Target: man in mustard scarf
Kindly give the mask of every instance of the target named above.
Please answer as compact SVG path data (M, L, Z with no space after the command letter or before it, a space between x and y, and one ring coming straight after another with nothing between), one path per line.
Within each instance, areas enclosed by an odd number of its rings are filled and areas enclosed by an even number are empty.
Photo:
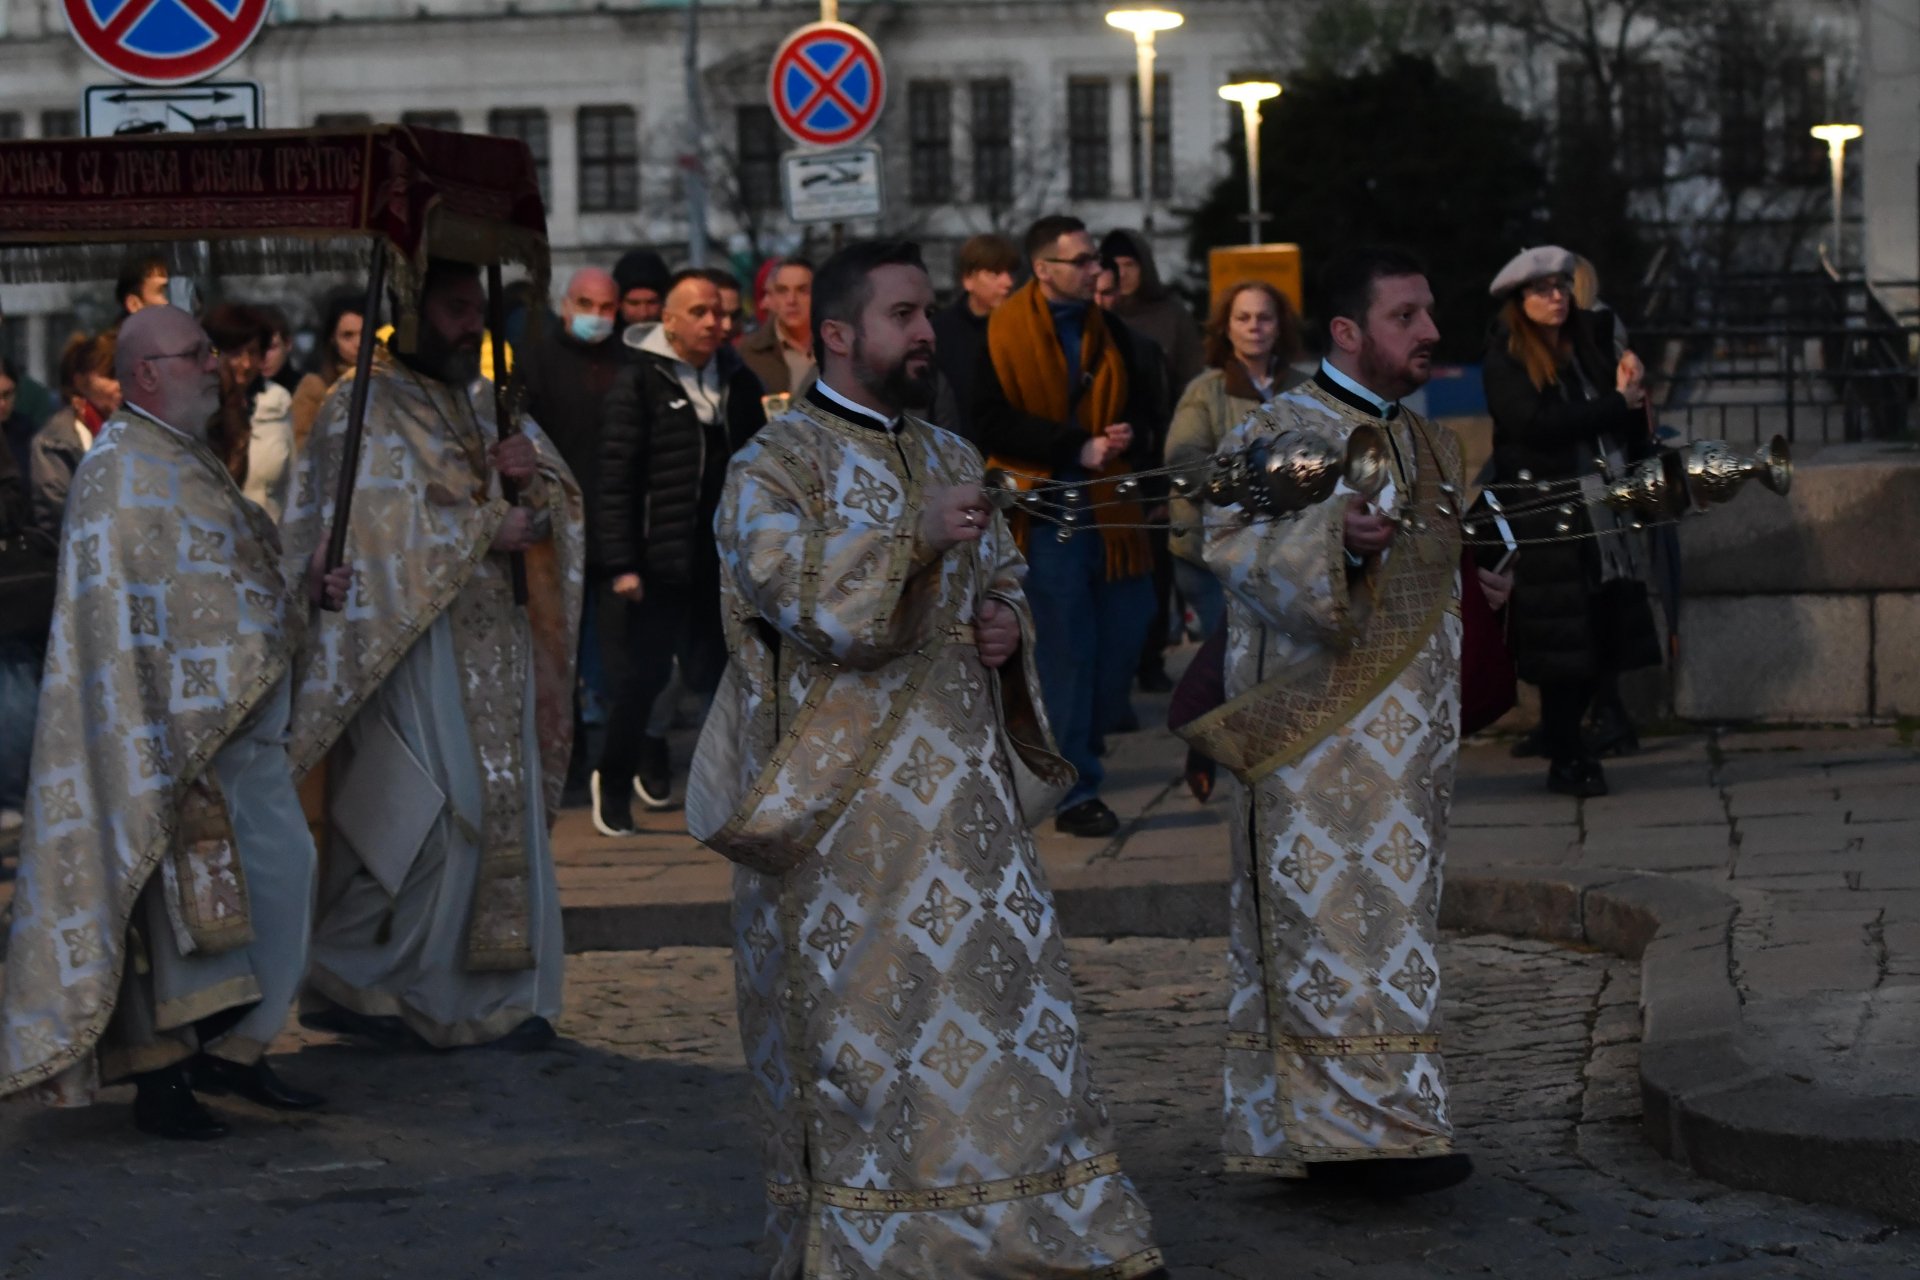
M1140 398L1145 382L1131 366L1131 349L1116 321L1090 302L1101 268L1092 237L1079 219L1055 214L1033 223L1024 246L1034 277L992 314L975 390L975 428L990 459L1029 486L1035 479L1079 482L1083 502L1077 507L1049 503L1016 519L1015 531L1027 556L1043 697L1063 755L1080 774L1056 812L1055 829L1079 836L1106 837L1118 828L1118 818L1099 798L1101 737L1113 726L1102 719L1124 703L1153 611L1152 559L1141 506L1120 493L1116 484L1143 462L1148 411Z

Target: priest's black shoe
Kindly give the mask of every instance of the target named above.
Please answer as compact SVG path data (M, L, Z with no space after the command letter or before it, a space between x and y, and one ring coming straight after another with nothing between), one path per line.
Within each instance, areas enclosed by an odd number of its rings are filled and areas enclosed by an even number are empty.
M269 1109L288 1111L312 1110L324 1106L327 1101L322 1095L292 1087L278 1077L263 1057L252 1064L243 1065L208 1054L200 1054L193 1062L191 1077L193 1086L201 1092L217 1096L230 1092Z
M1462 1152L1401 1159L1388 1158L1308 1163L1307 1187L1311 1190L1333 1195L1378 1198L1396 1198L1429 1193L1457 1185L1471 1176L1473 1168L1470 1158Z
M381 1048L393 1050L424 1050L433 1048L399 1017L390 1015L375 1016L361 1014L341 1006L330 1005L303 1011L297 1019L303 1028L367 1041Z
M1552 793L1581 798L1594 798L1608 795L1608 787L1603 770L1597 761L1589 759L1554 761L1550 766L1546 787Z
M507 1033L496 1039L485 1043L482 1047L517 1052L531 1052L549 1048L558 1038L557 1032L547 1018L535 1015L527 1018Z
M1056 815L1055 829L1061 833L1084 837L1105 837L1115 833L1120 825L1117 816L1100 800L1094 797Z
M194 1095L183 1067L175 1066L135 1077L137 1090L133 1108L134 1126L144 1133L171 1140L206 1141L224 1137L229 1131L228 1126L207 1110Z

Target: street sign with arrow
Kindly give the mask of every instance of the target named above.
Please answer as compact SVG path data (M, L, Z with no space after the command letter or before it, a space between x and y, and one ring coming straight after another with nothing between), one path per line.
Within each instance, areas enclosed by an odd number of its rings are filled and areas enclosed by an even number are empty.
M153 88L120 84L87 86L82 101L83 133L91 138L167 132L201 132L262 128L262 88L257 82L233 81Z
M787 152L782 161L788 218L797 223L834 222L881 217L884 207L881 154L877 146L870 145L831 152L807 151Z

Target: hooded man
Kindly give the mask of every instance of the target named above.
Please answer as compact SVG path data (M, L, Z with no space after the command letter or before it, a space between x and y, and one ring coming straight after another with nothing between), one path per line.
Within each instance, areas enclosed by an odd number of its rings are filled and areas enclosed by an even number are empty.
M623 255L616 264L612 274L617 287L619 304L618 325L623 329L638 324L658 323L661 315L670 274L662 255L649 249L637 248Z
M1175 400L1206 366L1201 331L1190 308L1161 279L1150 243L1139 232L1129 229L1110 230L1097 249L1102 259L1113 263L1118 279L1118 297L1111 311L1158 345L1166 360L1170 391Z

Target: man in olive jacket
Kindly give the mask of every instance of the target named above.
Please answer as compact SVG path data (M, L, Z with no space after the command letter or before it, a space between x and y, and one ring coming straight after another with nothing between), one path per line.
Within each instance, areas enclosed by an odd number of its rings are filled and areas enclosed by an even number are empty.
M666 740L645 734L649 710L668 681L677 656L687 687L702 694L714 690L727 658L719 604L719 564L712 528L729 459L764 423L761 383L725 340L719 289L702 270L682 270L670 281L661 322L629 329L625 339L635 356L608 393L599 451L600 502L593 529L598 558L616 599L624 602L626 662L619 682L599 767L592 777L595 827L606 836L632 833L631 800L635 793L651 808L669 804L673 775Z

